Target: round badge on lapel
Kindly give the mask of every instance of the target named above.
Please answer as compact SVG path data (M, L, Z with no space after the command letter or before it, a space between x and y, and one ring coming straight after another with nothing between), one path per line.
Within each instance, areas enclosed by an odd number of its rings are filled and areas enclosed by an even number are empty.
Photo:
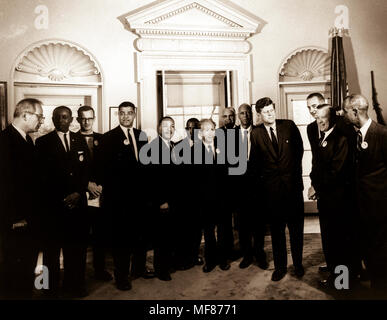
M289 140L286 140L286 143L289 143Z
M94 140L94 146L98 146L99 142L98 144L98 140Z
M125 145L129 145L129 140L127 139L125 139L124 142Z
M327 141L325 141L322 143L322 147L324 147L324 149L327 145Z
M363 141L361 145L362 149L367 149L368 147L368 143L364 141L364 143Z
M84 157L82 153L80 156L79 154L79 161L82 162L84 161Z
M220 151L217 147L216 152L218 154L220 154Z

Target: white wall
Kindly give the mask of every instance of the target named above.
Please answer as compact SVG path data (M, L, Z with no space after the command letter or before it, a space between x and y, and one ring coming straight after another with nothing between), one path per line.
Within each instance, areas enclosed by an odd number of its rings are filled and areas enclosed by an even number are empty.
M292 51L302 46L318 46L328 48L329 44L328 30L334 25L335 15L335 7L340 4L348 5L350 17L350 33L353 51L347 50L348 62L348 74L350 91L360 91L371 99L370 70L374 70L379 100L387 120L387 44L385 33L387 29L387 1L383 0L263 0L241 0L233 2L268 22L261 33L251 38L253 65L252 101L246 101L252 103L264 96L270 96L278 103L278 69L283 59ZM137 85L134 81L134 52L133 41L137 37L125 29L117 17L151 2L150 0L28 0L0 0L0 81L10 81L13 63L18 55L28 46L34 42L52 38L59 38L80 44L94 55L102 68L104 78L103 107L107 108L118 104L124 100L138 101L138 92ZM38 4L45 4L49 10L49 28L45 30L38 30L33 26L37 14L33 11ZM352 60L356 61L356 68L353 68ZM108 122L105 114L104 123Z

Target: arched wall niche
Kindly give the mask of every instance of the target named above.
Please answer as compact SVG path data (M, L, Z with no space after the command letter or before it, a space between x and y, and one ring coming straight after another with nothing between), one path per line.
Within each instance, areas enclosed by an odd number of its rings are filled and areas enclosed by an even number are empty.
M14 108L15 104L21 99L25 97L41 97L43 103L45 98L52 103L55 99L59 102L60 97L63 97L63 104L71 103L70 96L78 97L78 99L73 99L74 103L83 104L90 104L95 110L97 117L95 128L97 130L102 130L102 124L103 73L99 63L91 52L78 44L70 41L59 39L48 39L31 44L18 55L12 67L10 76L11 82L9 95L8 122L12 121Z

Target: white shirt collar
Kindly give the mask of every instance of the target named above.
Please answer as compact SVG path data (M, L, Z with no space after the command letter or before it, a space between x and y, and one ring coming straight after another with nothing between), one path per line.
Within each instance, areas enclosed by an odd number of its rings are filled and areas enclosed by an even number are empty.
M26 138L27 134L21 129L14 125L16 124L12 123L12 125L22 136L26 141Z
M271 138L270 128L273 128L274 132L274 133L277 137L276 126L276 122L272 123L274 124L268 125L264 124L264 126L266 129L268 133L270 138Z
M243 131L247 130L247 131L249 134L252 130L252 125L251 125L246 129L241 126L240 129Z
M66 133L56 130L57 134L61 137L64 137L64 134L69 134L70 132L71 131L67 131Z
M329 135L331 134L334 129L336 125L335 125L328 130L329 131L324 132L324 138L322 142L326 140ZM321 134L320 132L319 134Z
M372 120L370 117L365 124L360 128L361 134L362 132L363 142L365 138L365 137L370 126L372 122Z
M170 148L171 146L170 139L169 141L164 138L160 135L159 136L166 145Z
M128 138L128 129L131 130L133 130L133 127L129 128L125 127L120 124L120 126L126 137Z

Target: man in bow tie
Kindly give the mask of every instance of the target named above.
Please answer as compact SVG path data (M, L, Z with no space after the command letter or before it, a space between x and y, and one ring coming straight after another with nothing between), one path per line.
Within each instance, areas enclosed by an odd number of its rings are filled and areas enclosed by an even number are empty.
M94 109L90 106L85 105L80 107L77 112L78 114L77 120L80 125L80 129L77 134L84 139L88 146L90 154L90 180L88 184L88 207L87 209L90 222L93 253L93 265L95 273L95 279L103 281L108 281L112 280L112 277L105 267L105 257L106 245L108 240L107 231L106 220L101 208L102 185L96 183L98 174L97 163L99 155L100 145L102 134L93 131L93 127L95 120L95 114Z
M39 206L41 195L39 185L39 173L34 144L29 134L37 131L44 120L41 101L34 99L23 99L15 107L13 123L0 133L0 170L1 174L0 185L0 297L15 299L30 298L32 293L34 274L38 252L37 233Z

